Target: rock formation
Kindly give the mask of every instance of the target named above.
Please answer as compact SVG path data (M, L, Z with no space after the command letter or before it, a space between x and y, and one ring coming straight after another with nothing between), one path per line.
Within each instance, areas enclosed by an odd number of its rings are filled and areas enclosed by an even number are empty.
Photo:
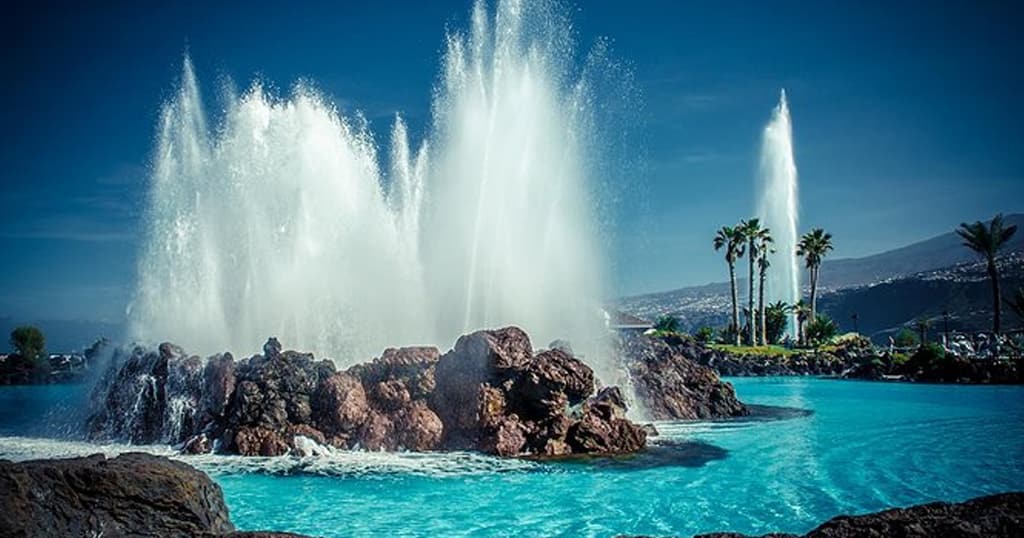
M235 532L220 487L204 474L183 463L147 454L128 453L109 460L101 455L60 460L41 460L16 463L0 460L0 536L17 537L112 536L155 536L182 537L203 536L236 537L246 536L281 537L296 535L264 532L248 533Z
M714 371L693 361L694 352L687 347L682 339L663 338L641 335L623 336L619 343L620 351L639 399L650 417L657 420L690 419L713 419L748 415L748 410L736 397L733 387L728 383L722 382Z
M617 388L606 388L595 395L594 372L565 346L535 353L527 334L515 327L466 334L443 356L433 347L388 348L378 359L338 372L329 360L316 360L312 355L283 350L277 339L269 339L263 353L237 362L227 353L202 361L165 342L155 352L137 348L116 361L94 398L98 408L88 421L92 437L125 439L135 443L173 443L190 453L221 452L266 456L305 452L305 440L341 449L394 450L478 450L501 456L533 455L610 454L634 452L645 447L647 431L625 418L626 402Z
M874 538L889 537L912 538L1013 538L1024 536L1024 493L1006 493L977 498L961 503L937 502L858 516L840 516L832 519L804 535L782 534L767 534L760 538ZM695 538L753 538L745 535L733 533L713 533L701 535Z

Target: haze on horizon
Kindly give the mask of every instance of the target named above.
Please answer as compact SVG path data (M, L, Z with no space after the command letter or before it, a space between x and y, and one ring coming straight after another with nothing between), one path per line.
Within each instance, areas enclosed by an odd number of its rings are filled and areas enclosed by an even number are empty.
M925 12L912 1L881 4L852 11L787 2L780 6L655 3L627 14L619 2L578 3L571 13L581 50L607 36L616 57L628 63L641 94L633 143L640 161L636 177L622 178L610 239L615 293L625 295L724 280L724 265L709 244L716 227L753 215L760 133L783 86L789 95L801 186L801 227L822 226L836 235L836 258L871 254L949 231L960 221L990 218L995 212L1024 212L1024 121L1022 49L1015 32L1023 19L1020 7L960 3ZM5 172L0 198L5 216L0 242L9 259L0 270L0 318L121 321L134 284L141 215L159 108L175 89L183 51L188 49L208 89L227 79L244 88L256 77L285 95L297 79L311 82L347 113L361 110L384 149L395 112L407 119L414 140L424 137L446 24L465 21L468 0L404 6L312 5L286 12L269 5L212 7L199 12L189 8L90 7L73 14L28 4L13 9L2 25L6 141L0 147Z

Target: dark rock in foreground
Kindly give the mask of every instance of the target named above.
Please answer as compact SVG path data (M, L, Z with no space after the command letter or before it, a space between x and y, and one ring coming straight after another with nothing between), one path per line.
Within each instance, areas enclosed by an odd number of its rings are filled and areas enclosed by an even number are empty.
M226 452L254 456L274 456L306 453L310 442L342 449L394 450L477 450L501 456L531 455L616 454L639 451L645 446L647 431L625 418L626 403L618 389L608 387L595 395L594 371L563 348L535 353L527 334L516 327L466 334L443 356L435 347L390 348L372 362L360 364L339 373L331 362L293 351L284 351L275 338L268 341L263 354L237 361L228 353L202 360L166 342L155 352L138 348L117 361L94 398L98 408L88 421L92 437L126 439L136 443L166 443L178 445L187 453Z
M648 414L655 420L682 420L726 418L747 415L749 410L737 399L732 384L721 381L715 371L692 360L694 353L686 345L684 340L677 338L664 338L641 335L626 335L620 341L620 350L638 396Z
M806 534L802 535L773 533L764 535L759 538L883 538L888 537L911 538L1017 538L1024 535L1024 493L1015 492L976 498L962 503L938 502L856 516L841 516L833 518ZM732 533L709 533L694 538L754 538L747 535Z
M127 453L110 460L99 454L81 458L30 461L18 463L0 460L0 537L130 536L192 537L199 536L268 538L298 536L293 534L269 532L236 532L230 520L220 487L201 472L183 463L142 453Z

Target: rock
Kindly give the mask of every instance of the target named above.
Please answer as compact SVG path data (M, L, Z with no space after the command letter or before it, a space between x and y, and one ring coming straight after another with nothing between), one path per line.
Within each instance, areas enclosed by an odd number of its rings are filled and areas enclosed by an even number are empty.
M100 455L62 460L42 460L19 463L0 462L0 535L5 536L190 536L233 532L220 487L203 474L183 463L145 454L128 453L109 460Z
M511 406L526 417L533 418L542 418L559 411L566 405L577 405L594 391L594 372L582 362L563 351L554 349L537 354L531 361L522 366L522 374L516 379Z
M605 389L589 400L595 385L593 370L561 347L534 354L528 335L516 327L472 333L459 339L452 350L442 356L435 347L388 348L379 358L338 373L329 361L316 361L312 355L286 350L273 337L264 345L264 354L237 362L228 354L212 356L204 366L198 357L186 357L181 349L168 343L155 352L137 351L113 370L116 381L99 392L107 398L92 420L98 430L118 434L142 432L132 438L179 443L185 453L207 453L214 449L249 456L319 453L327 447L373 450L478 450L502 456L535 455L565 455L591 452L620 453L644 448L645 430L625 419L625 404L619 390ZM131 416L123 423L118 421L116 410ZM583 405L570 417L569 408Z
M802 538L879 538L884 537L921 538L943 537L970 538L1016 538L1024 535L1024 493L1016 492L976 498L962 503L951 503L939 502L857 516L839 516L828 521L806 534ZM750 538L736 533L713 533L700 535L699 538ZM801 538L797 535L771 534L761 538L791 537Z
M223 353L209 358L206 363L204 374L205 381L203 399L203 410L210 421L219 420L224 416L230 397L235 389L236 380L234 359L230 353Z
M736 398L733 386L720 380L714 371L691 360L686 355L683 347L673 345L659 338L641 335L624 338L620 343L620 349L631 375L637 395L651 418L657 420L708 419L748 415L748 409Z
M264 346L265 356L257 355L237 365L235 371L236 387L225 412L225 431L229 433L223 443L230 451L233 447L242 455L280 455L287 451L287 442L291 437L290 428L296 425L313 425L312 400L323 380L331 377L335 372L331 361L317 362L311 354L280 350L280 343L272 337Z
M205 433L201 433L194 436L185 442L182 449L182 453L194 455L207 454L213 451L213 447L212 443Z
M431 406L445 423L444 446L450 449L472 449L478 444L480 431L478 417L481 401L481 390L484 385L498 386L507 381L511 381L518 373L518 369L526 365L532 358L532 346L526 333L514 326L502 329L476 332L459 338L453 349L440 358L435 369L436 389L431 397Z
M645 447L647 433L645 429L624 418L626 409L624 400L621 393L617 387L606 387L585 403L582 418L570 426L565 440L574 453L599 454L621 454L635 452Z
M355 432L361 427L369 412L369 405L366 393L359 379L348 373L336 373L325 380L317 390L313 403L316 421L324 431L334 434L350 434Z
M270 429L251 426L243 426L231 435L229 430L230 444L238 454L245 456L280 456L288 453L290 446L286 435Z
M424 401L419 400L414 402L400 414L397 423L397 431L399 435L399 444L401 448L414 451L429 451L438 449L442 440L444 426L441 420L427 405Z
M385 380L397 380L401 382L409 393L412 399L426 398L435 390L434 367L441 356L436 347L406 347L404 348L387 348L380 357L371 362L354 366L348 370L350 374L360 379L366 387L372 387Z
M395 438L394 424L388 416L374 411L370 413L359 434L357 446L369 451L394 450L398 449L398 444Z

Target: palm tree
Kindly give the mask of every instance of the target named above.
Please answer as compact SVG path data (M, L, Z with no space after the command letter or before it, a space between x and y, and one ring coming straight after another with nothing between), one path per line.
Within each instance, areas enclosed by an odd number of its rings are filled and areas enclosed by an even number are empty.
M739 226L732 227L724 225L714 236L713 244L716 251L725 248L725 259L728 265L730 278L732 307L732 325L734 332L736 346L740 344L740 333L737 288L735 270L735 261L744 255L744 236Z
M800 345L804 345L805 339L804 328L806 322L811 318L809 318L811 310L808 304L801 298L796 304L791 307L792 312L796 315L798 326L798 342Z
M758 309L760 340L762 345L767 345L766 315L764 298L765 294L765 283L768 269L771 264L768 255L776 252L771 247L773 240L768 229L766 228L758 246L760 256L758 260L759 278L759 286Z
M923 346L927 343L927 335L932 325L932 320L927 318L922 317L917 319L912 323L919 335L919 343Z
M768 230L761 227L758 217L741 222L739 226L743 235L747 242L747 249L749 265L748 286L748 307L751 313L755 313L754 304L755 266L761 254L760 249L763 238L768 237ZM752 346L757 344L757 316L752 315L749 324L749 340Z
M817 295L817 286L819 281L820 267L823 257L833 248L832 241L832 235L820 228L816 228L802 236L797 246L796 254L805 258L807 268L809 273L811 290L810 297L810 319L817 319L816 301Z
M994 316L993 321L993 332L999 335L1001 328L1001 299L999 277L996 261L1000 250L1006 245L1017 229L1016 225L1005 226L1001 212L995 216L988 224L978 221L972 224L962 223L956 231L964 240L964 246L983 256L987 262L987 271L992 283Z

